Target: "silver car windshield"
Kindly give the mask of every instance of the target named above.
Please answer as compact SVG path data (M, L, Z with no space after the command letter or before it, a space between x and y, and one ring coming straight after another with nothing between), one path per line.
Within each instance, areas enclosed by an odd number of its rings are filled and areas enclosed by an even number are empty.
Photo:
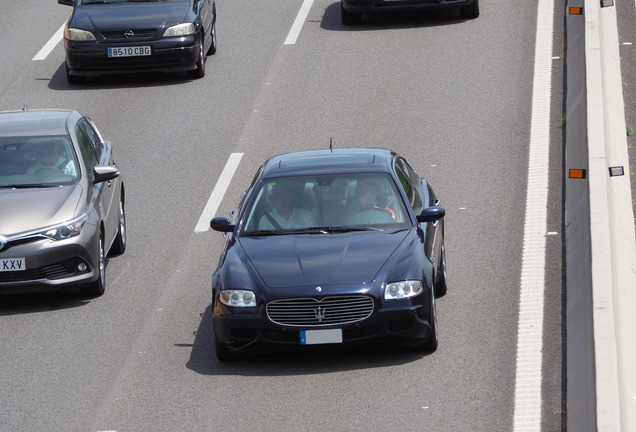
M269 179L261 183L256 191L243 220L242 233L248 235L265 235L269 234L338 232L385 229L395 230L408 227L411 223L403 201L391 177L383 173L332 175Z
M12 137L0 137L0 187L7 188L50 187L71 184L76 182L80 173L77 158L69 139L67 135L56 135L52 136Z

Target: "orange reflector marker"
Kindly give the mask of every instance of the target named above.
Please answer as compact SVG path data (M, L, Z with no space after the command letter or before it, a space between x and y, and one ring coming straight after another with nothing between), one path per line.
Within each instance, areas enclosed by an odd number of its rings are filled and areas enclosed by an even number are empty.
M584 169L570 169L569 172L569 178L578 179L585 179L586 177L586 170Z
M583 8L581 7L570 7L569 10L569 14L572 15L582 15Z

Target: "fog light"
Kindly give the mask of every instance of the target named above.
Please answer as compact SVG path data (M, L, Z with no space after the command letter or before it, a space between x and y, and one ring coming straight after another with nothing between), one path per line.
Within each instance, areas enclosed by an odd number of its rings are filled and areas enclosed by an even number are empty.
M87 270L87 265L84 263L79 263L77 266L77 270L81 273L86 272Z

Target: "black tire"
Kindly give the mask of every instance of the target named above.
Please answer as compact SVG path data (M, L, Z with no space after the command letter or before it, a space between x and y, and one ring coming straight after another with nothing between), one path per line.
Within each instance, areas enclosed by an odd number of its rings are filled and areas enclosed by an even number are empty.
M346 11L341 0L341 16L342 24L345 25L353 25L360 24L362 21L362 15L360 14L356 14Z
M196 69L188 72L191 77L199 79L205 77L205 62L206 58L205 57L204 50L203 37L199 37L199 58L196 64Z
M441 297L447 294L447 284L446 259L444 238L442 236L442 242L441 247L440 256L438 260L438 267L436 276L435 287L435 297Z
M115 238L110 250L108 254L114 256L123 254L126 249L126 223L124 201L124 197L122 192L119 202L119 216L118 214L119 224L118 231Z
M479 7L478 0L474 0L472 4L468 6L460 8L460 15L462 18L469 19L473 19L479 17L480 12L479 11Z
M431 329L431 333L428 339L424 342L420 344L414 345L411 347L413 351L418 352L433 352L437 350L438 346L438 330L436 306L435 298L433 296L432 301L432 312Z
M70 74L70 70L67 64L65 65L67 82L70 84L80 84L85 82L85 77L81 76L72 75Z
M216 355L217 359L221 362L227 362L239 360L246 358L246 353L242 352L234 352L229 350L221 343L215 341L215 347Z
M105 286L106 278L105 271L106 263L104 247L104 235L100 232L98 244L98 266L97 264L98 277L95 281L88 285L81 287L80 290L82 294L93 297L97 297L103 295L105 291Z
M215 54L217 50L217 39L216 26L216 22L214 22L211 31L211 36L212 42L210 47L207 52L207 55L210 56ZM216 12L215 15L216 17Z

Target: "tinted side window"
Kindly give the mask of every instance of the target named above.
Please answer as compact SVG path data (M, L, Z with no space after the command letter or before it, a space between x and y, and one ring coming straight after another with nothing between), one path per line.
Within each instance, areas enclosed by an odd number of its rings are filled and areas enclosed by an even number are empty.
M101 140L98 134L86 120L82 119L79 123L79 128L85 135L88 139L98 159L100 158L103 150L103 145Z
M76 132L82 158L88 172L89 177L94 181L94 173L93 168L98 164L98 160L96 155L95 150L90 140L82 130L79 127Z
M420 190L421 186L419 177L406 161L401 158L397 158L395 165L396 173L405 192L408 198L409 203L416 213L420 212L422 208L421 192Z

